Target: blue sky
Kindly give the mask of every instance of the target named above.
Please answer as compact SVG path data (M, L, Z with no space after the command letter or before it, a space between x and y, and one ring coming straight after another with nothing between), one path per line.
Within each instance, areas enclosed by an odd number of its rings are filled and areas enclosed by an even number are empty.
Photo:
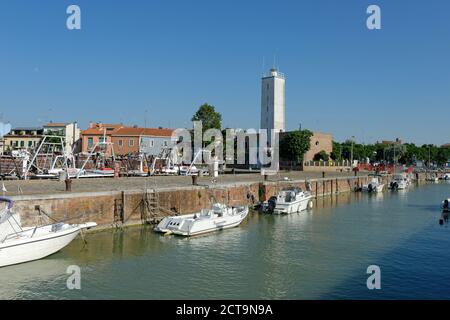
M301 122L303 128L333 133L338 141L354 135L358 141L367 143L377 140L400 137L407 141L442 143L450 142L449 123L450 87L450 2L446 0L413 1L349 0L271 0L229 0L225 1L209 0L177 1L173 0L129 1L0 0L0 121L9 121L14 125L40 125L47 121L78 121L83 128L91 121L116 122L144 125L146 117L148 126L187 127L192 115L200 104L207 102L216 106L223 116L223 125L229 127L258 128L260 107L260 76L275 63L286 76L286 108L288 129L296 129ZM82 12L82 31L66 30L66 7L71 4L80 5ZM366 28L366 8L371 4L380 5L382 12L382 30L372 32Z

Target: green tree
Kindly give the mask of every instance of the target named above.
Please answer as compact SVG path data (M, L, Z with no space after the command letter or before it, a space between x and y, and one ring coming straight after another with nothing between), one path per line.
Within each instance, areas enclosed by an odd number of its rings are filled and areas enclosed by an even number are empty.
M316 161L329 161L330 157L326 152L326 151L323 150L319 152L320 153L315 154L313 160Z
M335 161L341 161L343 157L342 158L343 147L341 143L334 141L332 143L332 147L333 149L330 155L331 159Z
M286 133L283 136L280 140L280 157L286 160L295 161L299 163L303 162L304 155L310 148L310 142L313 135L312 131L306 130L299 130Z
M218 112L216 112L215 107L206 103L202 105L201 105L197 111L193 116L191 120L192 121L202 121L203 131L204 132L212 128L221 130L222 115Z

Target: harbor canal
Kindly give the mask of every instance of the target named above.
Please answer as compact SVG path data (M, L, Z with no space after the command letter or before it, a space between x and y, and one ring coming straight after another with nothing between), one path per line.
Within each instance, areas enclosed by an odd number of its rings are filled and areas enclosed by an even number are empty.
M86 234L86 247L80 237L60 252L40 261L0 269L0 298L7 299L279 299L450 299L450 249L450 227L439 225L440 212L439 205L443 199L450 196L450 183L439 183L412 187L407 191L389 192L373 195L350 193L316 199L313 210L284 216L265 215L254 212L237 228L192 238L156 235L150 227L135 227ZM381 267L381 290L367 290L367 268L370 264ZM68 278L67 269L71 264L81 267L81 290L68 290L66 284Z

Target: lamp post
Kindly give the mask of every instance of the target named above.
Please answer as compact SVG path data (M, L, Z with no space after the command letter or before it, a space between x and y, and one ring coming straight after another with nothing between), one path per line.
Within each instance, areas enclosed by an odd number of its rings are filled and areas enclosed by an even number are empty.
M354 142L355 136L352 136L352 138L351 143L352 141L351 150L351 166L353 169L354 153Z

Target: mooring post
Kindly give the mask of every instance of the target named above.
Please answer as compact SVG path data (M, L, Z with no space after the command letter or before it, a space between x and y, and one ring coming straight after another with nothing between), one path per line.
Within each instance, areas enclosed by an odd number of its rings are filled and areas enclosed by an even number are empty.
M121 215L120 219L123 224L125 221L126 204L126 200L125 191L122 191L121 195L122 201L122 206ZM147 190L146 191L147 193Z
M316 179L315 190L315 195L317 199L318 197L318 182Z

